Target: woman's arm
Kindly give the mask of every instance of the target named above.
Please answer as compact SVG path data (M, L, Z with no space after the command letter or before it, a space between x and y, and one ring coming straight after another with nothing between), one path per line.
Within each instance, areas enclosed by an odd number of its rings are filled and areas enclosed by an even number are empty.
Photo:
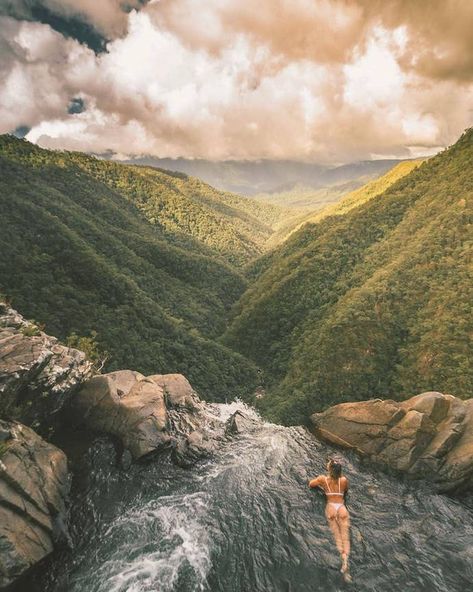
M315 488L320 486L321 482L321 476L319 476L309 481L308 484L309 488Z

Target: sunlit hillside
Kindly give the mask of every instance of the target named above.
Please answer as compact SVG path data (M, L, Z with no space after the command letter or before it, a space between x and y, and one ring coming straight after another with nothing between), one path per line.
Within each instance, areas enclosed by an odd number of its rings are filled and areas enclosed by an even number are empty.
M354 196L317 222L306 224L254 270L259 276L242 297L235 309L234 319L225 341L266 370L270 393L262 401L262 407L270 416L284 422L300 422L311 412L337 402L375 397L404 397L416 392L434 389L468 398L473 390L473 370L470 363L472 334L473 270L472 264L473 134L471 129L450 149L429 160L416 168L375 197L369 194Z

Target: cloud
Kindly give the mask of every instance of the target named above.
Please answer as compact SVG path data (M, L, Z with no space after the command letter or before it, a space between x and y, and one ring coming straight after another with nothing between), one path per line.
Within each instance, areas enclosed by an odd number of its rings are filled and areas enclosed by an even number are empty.
M37 23L21 22L7 18L0 18L0 48L1 52L0 71L3 82L0 92L0 131L9 131L21 126L34 127L40 123L66 114L71 95L75 94L79 81L77 73L95 65L95 56L91 51L74 41L66 39L49 27Z
M473 81L473 37L472 33L473 13L473 3L466 0L443 0L437 3L430 0L392 0L388 2L381 0L357 0L358 4L363 8L368 22L379 19L385 27L391 29L402 26L407 30L407 41L404 50L399 57L403 67L429 78L443 80L448 79L464 83Z
M132 10L141 8L143 3L139 0L105 0L42 0L42 3L54 13L70 17L79 17L92 25L99 31L109 38L113 38L122 35L126 32L127 22L127 13Z
M119 0L103 2L47 0L49 5L60 4L64 14L80 14L115 38L107 44L107 52L97 55L73 39L66 39L46 25L0 19L0 71L7 83L0 89L0 126L4 132L26 125L32 129L26 137L43 145L98 152L111 150L117 153L216 159L290 158L310 161L341 162L381 156L407 156L433 151L452 142L472 122L473 74L469 60L473 59L472 42L464 20L472 13L466 2L445 0L434 10L428 0L384 2L373 0L260 0L257 12L250 0L152 0L143 8L125 13Z
M473 36L470 31L473 20L473 3L466 0L414 0L259 0L257 11L249 0L231 1L207 0L203 7L195 0L160 0L151 3L149 12L162 27L173 32L194 47L204 47L218 51L235 34L251 35L255 43L267 45L272 51L290 60L305 59L327 63L345 63L357 47L363 47L373 28L379 26L392 31L402 26L407 34L407 42L398 56L405 68L410 68L428 77L469 81L473 80Z

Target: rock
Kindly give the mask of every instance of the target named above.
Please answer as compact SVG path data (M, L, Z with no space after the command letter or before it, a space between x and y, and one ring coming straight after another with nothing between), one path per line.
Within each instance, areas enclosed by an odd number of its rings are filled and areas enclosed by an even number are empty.
M225 434L230 435L239 434L243 432L250 431L259 426L258 422L241 411L238 410L229 417L226 423L225 428Z
M121 466L125 467L129 465L126 455L130 454L133 460L140 460L168 447L172 448L174 459L181 464L188 466L200 458L209 454L215 449L215 443L221 436L223 429L212 412L212 406L201 401L185 377L179 374L144 376L128 369L94 377L85 383L74 398L71 411L75 423L79 421L92 431L112 436L118 440L123 452Z
M72 551L73 544L63 515L48 501L47 506L50 513L52 530L52 538L54 546L60 548L66 548Z
M148 378L153 381L164 389L166 404L169 407L184 407L190 409L196 408L196 403L198 403L199 399L189 382L182 374L169 374L165 375L153 375Z
M216 450L217 444L217 439L202 431L196 430L182 438L178 438L173 453L173 458L175 462L181 466L188 467L192 466L197 461L209 455Z
M402 402L375 400L337 405L310 417L314 432L321 439L346 448L351 448L382 466L404 472L411 478L424 478L430 480L437 492L456 492L473 488L473 399L463 401L455 397L435 392L426 392Z
M0 416L21 422L32 427L42 434L52 427L59 412L81 383L92 375L92 366L83 352L61 345L58 340L45 334L7 305L0 303Z
M167 411L164 398L164 389L152 380L129 370L122 370L94 377L87 381L76 395L72 404L74 417L79 418L89 429L114 436L120 440L124 448L129 451L135 460L144 457L169 443L170 437L166 430L167 422Z
M57 525L60 524L62 536L70 541L65 522L65 502L69 489L69 481L66 458L63 452L54 446L47 443L31 429L19 423L0 421L0 428L3 433L9 432L10 437L0 443L0 588L9 585L31 567L52 552L55 542L62 543L58 537Z

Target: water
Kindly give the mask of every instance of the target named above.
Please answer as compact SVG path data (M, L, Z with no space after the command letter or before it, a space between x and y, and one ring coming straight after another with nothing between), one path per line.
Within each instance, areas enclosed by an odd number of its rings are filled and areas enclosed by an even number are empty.
M344 456L345 473L352 483L349 504L352 521L351 585L343 583L339 570L339 558L323 515L324 502L319 495L307 488L307 480L324 470L325 458L332 450L314 439L304 428L275 426L258 420L254 431L236 436L222 446L214 458L202 462L190 470L176 467L165 457L146 467L133 467L128 473L114 468L100 458L111 450L104 444L90 453L92 473L79 475L76 480L72 530L76 544L75 553L58 557L47 569L47 573L28 588L51 592L277 592L334 591L347 589L377 592L453 592L473 589L473 508L466 503L433 494L424 486L405 483L360 465L355 457ZM222 421L243 404L219 405Z

